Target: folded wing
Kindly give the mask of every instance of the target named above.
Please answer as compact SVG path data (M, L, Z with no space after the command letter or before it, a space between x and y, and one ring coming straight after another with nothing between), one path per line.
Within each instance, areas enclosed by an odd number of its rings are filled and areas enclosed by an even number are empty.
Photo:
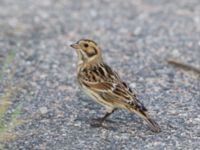
M123 104L123 106L132 107L136 109L139 109L143 111L147 111L147 110L142 103L138 100L136 96L132 91L127 85L127 84L120 79L117 73L112 70L109 66L105 64L102 64L98 66L93 66L92 68L83 70L80 75L80 77L82 76L81 80L78 80L83 84L94 92L96 92L100 95L106 100L111 101L114 103L116 100L116 104L124 103Z

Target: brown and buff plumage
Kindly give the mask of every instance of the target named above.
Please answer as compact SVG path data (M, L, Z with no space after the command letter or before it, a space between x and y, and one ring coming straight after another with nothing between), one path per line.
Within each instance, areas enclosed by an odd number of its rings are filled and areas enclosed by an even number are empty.
M71 47L75 48L77 51L79 59L78 69L77 70L78 74L77 78L80 85L83 90L93 99L98 103L106 107L107 112L104 117L100 119L92 125L95 126L101 126L102 122L112 113L119 108L125 109L138 115L146 121L150 127L152 131L157 132L161 131L159 126L154 120L150 118L146 108L144 106L138 99L135 94L127 84L121 80L117 73L114 71L106 64L104 62L101 55L101 51L97 44L93 40L83 39L76 43L71 45Z

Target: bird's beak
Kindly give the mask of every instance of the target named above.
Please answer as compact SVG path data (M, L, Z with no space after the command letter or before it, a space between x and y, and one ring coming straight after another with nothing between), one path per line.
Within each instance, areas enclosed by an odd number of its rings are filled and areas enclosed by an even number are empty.
M80 48L79 44L75 43L73 44L70 45L70 46L75 49L79 49Z

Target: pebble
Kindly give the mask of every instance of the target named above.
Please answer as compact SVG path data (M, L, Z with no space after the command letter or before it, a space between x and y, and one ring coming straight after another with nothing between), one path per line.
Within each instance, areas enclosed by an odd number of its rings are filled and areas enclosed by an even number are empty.
M44 115L48 113L48 111L47 107L40 107L39 110L42 115Z

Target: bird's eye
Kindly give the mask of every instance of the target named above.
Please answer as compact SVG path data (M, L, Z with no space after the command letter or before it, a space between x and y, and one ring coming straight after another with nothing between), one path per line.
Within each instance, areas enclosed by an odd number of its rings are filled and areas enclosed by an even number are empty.
M84 45L84 47L88 48L86 47L90 46L86 43Z

